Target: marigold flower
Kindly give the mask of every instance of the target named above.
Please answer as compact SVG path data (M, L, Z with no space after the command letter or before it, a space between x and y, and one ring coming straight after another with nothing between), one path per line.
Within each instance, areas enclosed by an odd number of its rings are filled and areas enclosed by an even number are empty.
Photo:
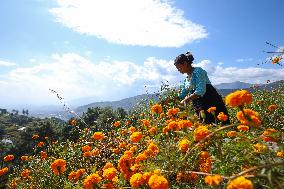
M272 112L276 110L278 107L277 105L273 104L274 105L269 105L268 108L268 110Z
M225 112L220 112L217 117L218 120L223 121L224 121L224 122L228 120L228 116L225 114L223 113Z
M201 126L197 127L194 131L194 140L196 141L200 141L208 135L210 134L210 132L206 126Z
M129 133L131 134L136 131L136 128L132 126L128 128Z
M238 107L250 104L252 101L252 96L250 92L246 90L238 90L226 96L225 101L226 105L228 105L232 107Z
M239 188L246 189L253 189L253 185L251 181L247 179L243 176L239 176L241 177L238 177L235 179L229 182L228 187L227 185L227 189L241 189Z
M92 147L88 145L86 145L82 147L82 151L84 152L88 152L92 150Z
M113 126L118 127L122 124L121 123L120 121L116 121L113 125Z
M230 137L236 137L237 136L237 132L235 131L229 131L228 133L227 131L227 136Z
M39 135L34 135L33 134L32 139L36 139L39 138Z
M62 159L56 159L51 165L51 167L53 171L53 172L55 175L59 175L61 172L63 175L64 171L65 173L66 161ZM57 169L59 168L60 170Z
M83 157L87 158L85 157L91 157L93 155L92 152L88 151L83 153Z
M179 108L172 108L168 110L167 114L170 118L171 117L175 115L180 111Z
M5 168L0 169L0 177L8 172L9 168L8 170L8 167L3 167Z
M268 147L259 143L258 143L254 145L253 144L254 152L259 153L260 153L264 152L267 148Z
M179 150L183 152L186 152L188 150L190 143L188 139L184 139L180 141L182 142L179 143Z
M276 154L277 157L284 157L284 151L278 151Z
M113 164L109 162L107 162L103 168L103 170L110 168L114 168Z
M93 138L96 140L103 140L104 139L104 135L103 132L96 132L93 134Z
M160 115L160 118L164 118L165 116L164 112L163 114L162 112Z
M216 107L211 107L207 109L207 112L212 114L216 111Z
M29 156L21 156L21 160L24 161L28 161L29 160Z
M211 166L212 162L210 157L206 158L200 158L199 163L199 170L202 172L209 173L211 170Z
M241 123L242 124L247 125L254 126L258 127L257 126L261 125L261 122L260 117L258 113L250 109L243 109L243 111L241 111L237 112L237 118ZM245 112L245 116L244 114Z
M178 172L177 174L176 181L179 182L190 182L195 181L198 177L196 173L188 172Z
M142 132L136 132L132 133L132 135L130 136L130 140L135 143L139 142L142 138L143 137Z
M159 151L159 149L157 145L152 142L148 145L146 152L146 153L152 157L156 156Z
M102 179L97 173L94 173L88 176L87 177L84 181L84 187L87 189L91 189L93 188L93 184L95 184L99 183Z
M140 173L136 173L132 175L130 179L130 184L132 188L137 188L144 184L144 182L143 175Z
M138 163L147 159L147 153L145 152L141 152L143 153L139 153L136 158L135 161L135 163Z
M241 125L237 126L237 129L240 131L248 131L249 129L249 127L245 125Z
M157 132L157 128L155 127L151 127L148 131L151 135L155 135Z
M169 130L173 130L177 131L180 130L179 123L180 122L172 121L167 125L167 126Z
M103 177L108 180L111 181L116 175L117 171L118 170L113 167L110 168L104 169L103 172Z
M211 186L218 186L222 180L222 177L219 175L207 175L204 180L205 180L205 183Z
M180 120L178 123L178 127L182 129L186 129L193 126L193 123L189 120Z
M30 179L31 178L29 174L30 174L30 171L28 169L24 169L21 174L21 177L25 179Z
M40 142L36 145L39 147L43 147L43 146L45 143L41 141L42 142Z
M77 124L77 120L76 119L72 119L70 120L69 121L69 125L76 126Z
M264 141L268 142L272 141L270 142L274 142L277 140L272 136L271 135L273 134L278 132L278 131L272 128L269 128L265 130L261 136Z
M282 57L278 56L274 57L272 60L272 64L276 64L280 62L282 59Z
M152 189L167 189L169 188L167 179L162 176L160 176L155 174L151 176L148 182L149 187Z
M14 159L14 155L8 155L3 158L3 159L5 162L12 161Z
M46 159L47 157L47 152L43 151L40 152L41 159Z
M152 112L158 114L162 113L163 109L161 105L160 104L156 104L152 106L151 109Z

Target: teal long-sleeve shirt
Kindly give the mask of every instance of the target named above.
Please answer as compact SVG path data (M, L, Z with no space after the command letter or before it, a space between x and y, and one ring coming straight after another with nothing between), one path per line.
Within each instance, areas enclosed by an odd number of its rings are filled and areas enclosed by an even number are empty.
M179 98L182 99L183 99L193 91L193 93L202 97L206 92L206 85L211 83L207 75L207 72L201 68L199 67L194 67L194 70L193 70L191 79L186 78L181 86L181 90L179 94Z

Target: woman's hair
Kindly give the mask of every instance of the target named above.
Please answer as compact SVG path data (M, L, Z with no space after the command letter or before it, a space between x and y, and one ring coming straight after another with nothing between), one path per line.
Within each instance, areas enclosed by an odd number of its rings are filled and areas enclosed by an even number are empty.
M181 55L177 56L174 62L175 66L177 64L184 64L182 63L186 62L190 64L192 63L194 59L193 55L189 52L188 52L184 54L179 54Z

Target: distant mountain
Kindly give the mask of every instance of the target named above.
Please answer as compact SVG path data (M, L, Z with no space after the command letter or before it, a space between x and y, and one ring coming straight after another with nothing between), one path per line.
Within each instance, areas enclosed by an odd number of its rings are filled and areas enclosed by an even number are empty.
M249 88L255 84L252 84L248 83L237 81L236 82L228 83L222 83L214 86L216 87L216 88L220 90L221 89L240 89Z

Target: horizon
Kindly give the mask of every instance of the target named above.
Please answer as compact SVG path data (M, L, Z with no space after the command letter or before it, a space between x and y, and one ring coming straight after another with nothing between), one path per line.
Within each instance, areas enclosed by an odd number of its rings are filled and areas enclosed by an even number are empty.
M79 99L93 97L98 102L119 100L151 92L157 91L162 83L168 81L171 86L177 86L185 77L176 70L173 64L175 57L190 50L195 57L194 66L201 67L207 71L209 78L213 85L238 81L254 84L265 84L267 80L276 81L284 79L284 68L276 64L272 64L269 58L277 55L264 52L284 50L284 26L279 24L275 18L282 18L282 9L284 2L280 0L274 0L267 2L255 0L251 1L241 0L235 1L217 0L213 2L209 0L197 1L190 0L170 1L122 1L118 2L113 0L99 1L81 1L53 0L49 1L31 0L27 2L11 0L0 2L0 21L2 26L0 40L0 105L4 107L23 106L61 106L56 96L48 90L55 90L61 95L67 103ZM282 49L276 49L265 42L272 43Z

